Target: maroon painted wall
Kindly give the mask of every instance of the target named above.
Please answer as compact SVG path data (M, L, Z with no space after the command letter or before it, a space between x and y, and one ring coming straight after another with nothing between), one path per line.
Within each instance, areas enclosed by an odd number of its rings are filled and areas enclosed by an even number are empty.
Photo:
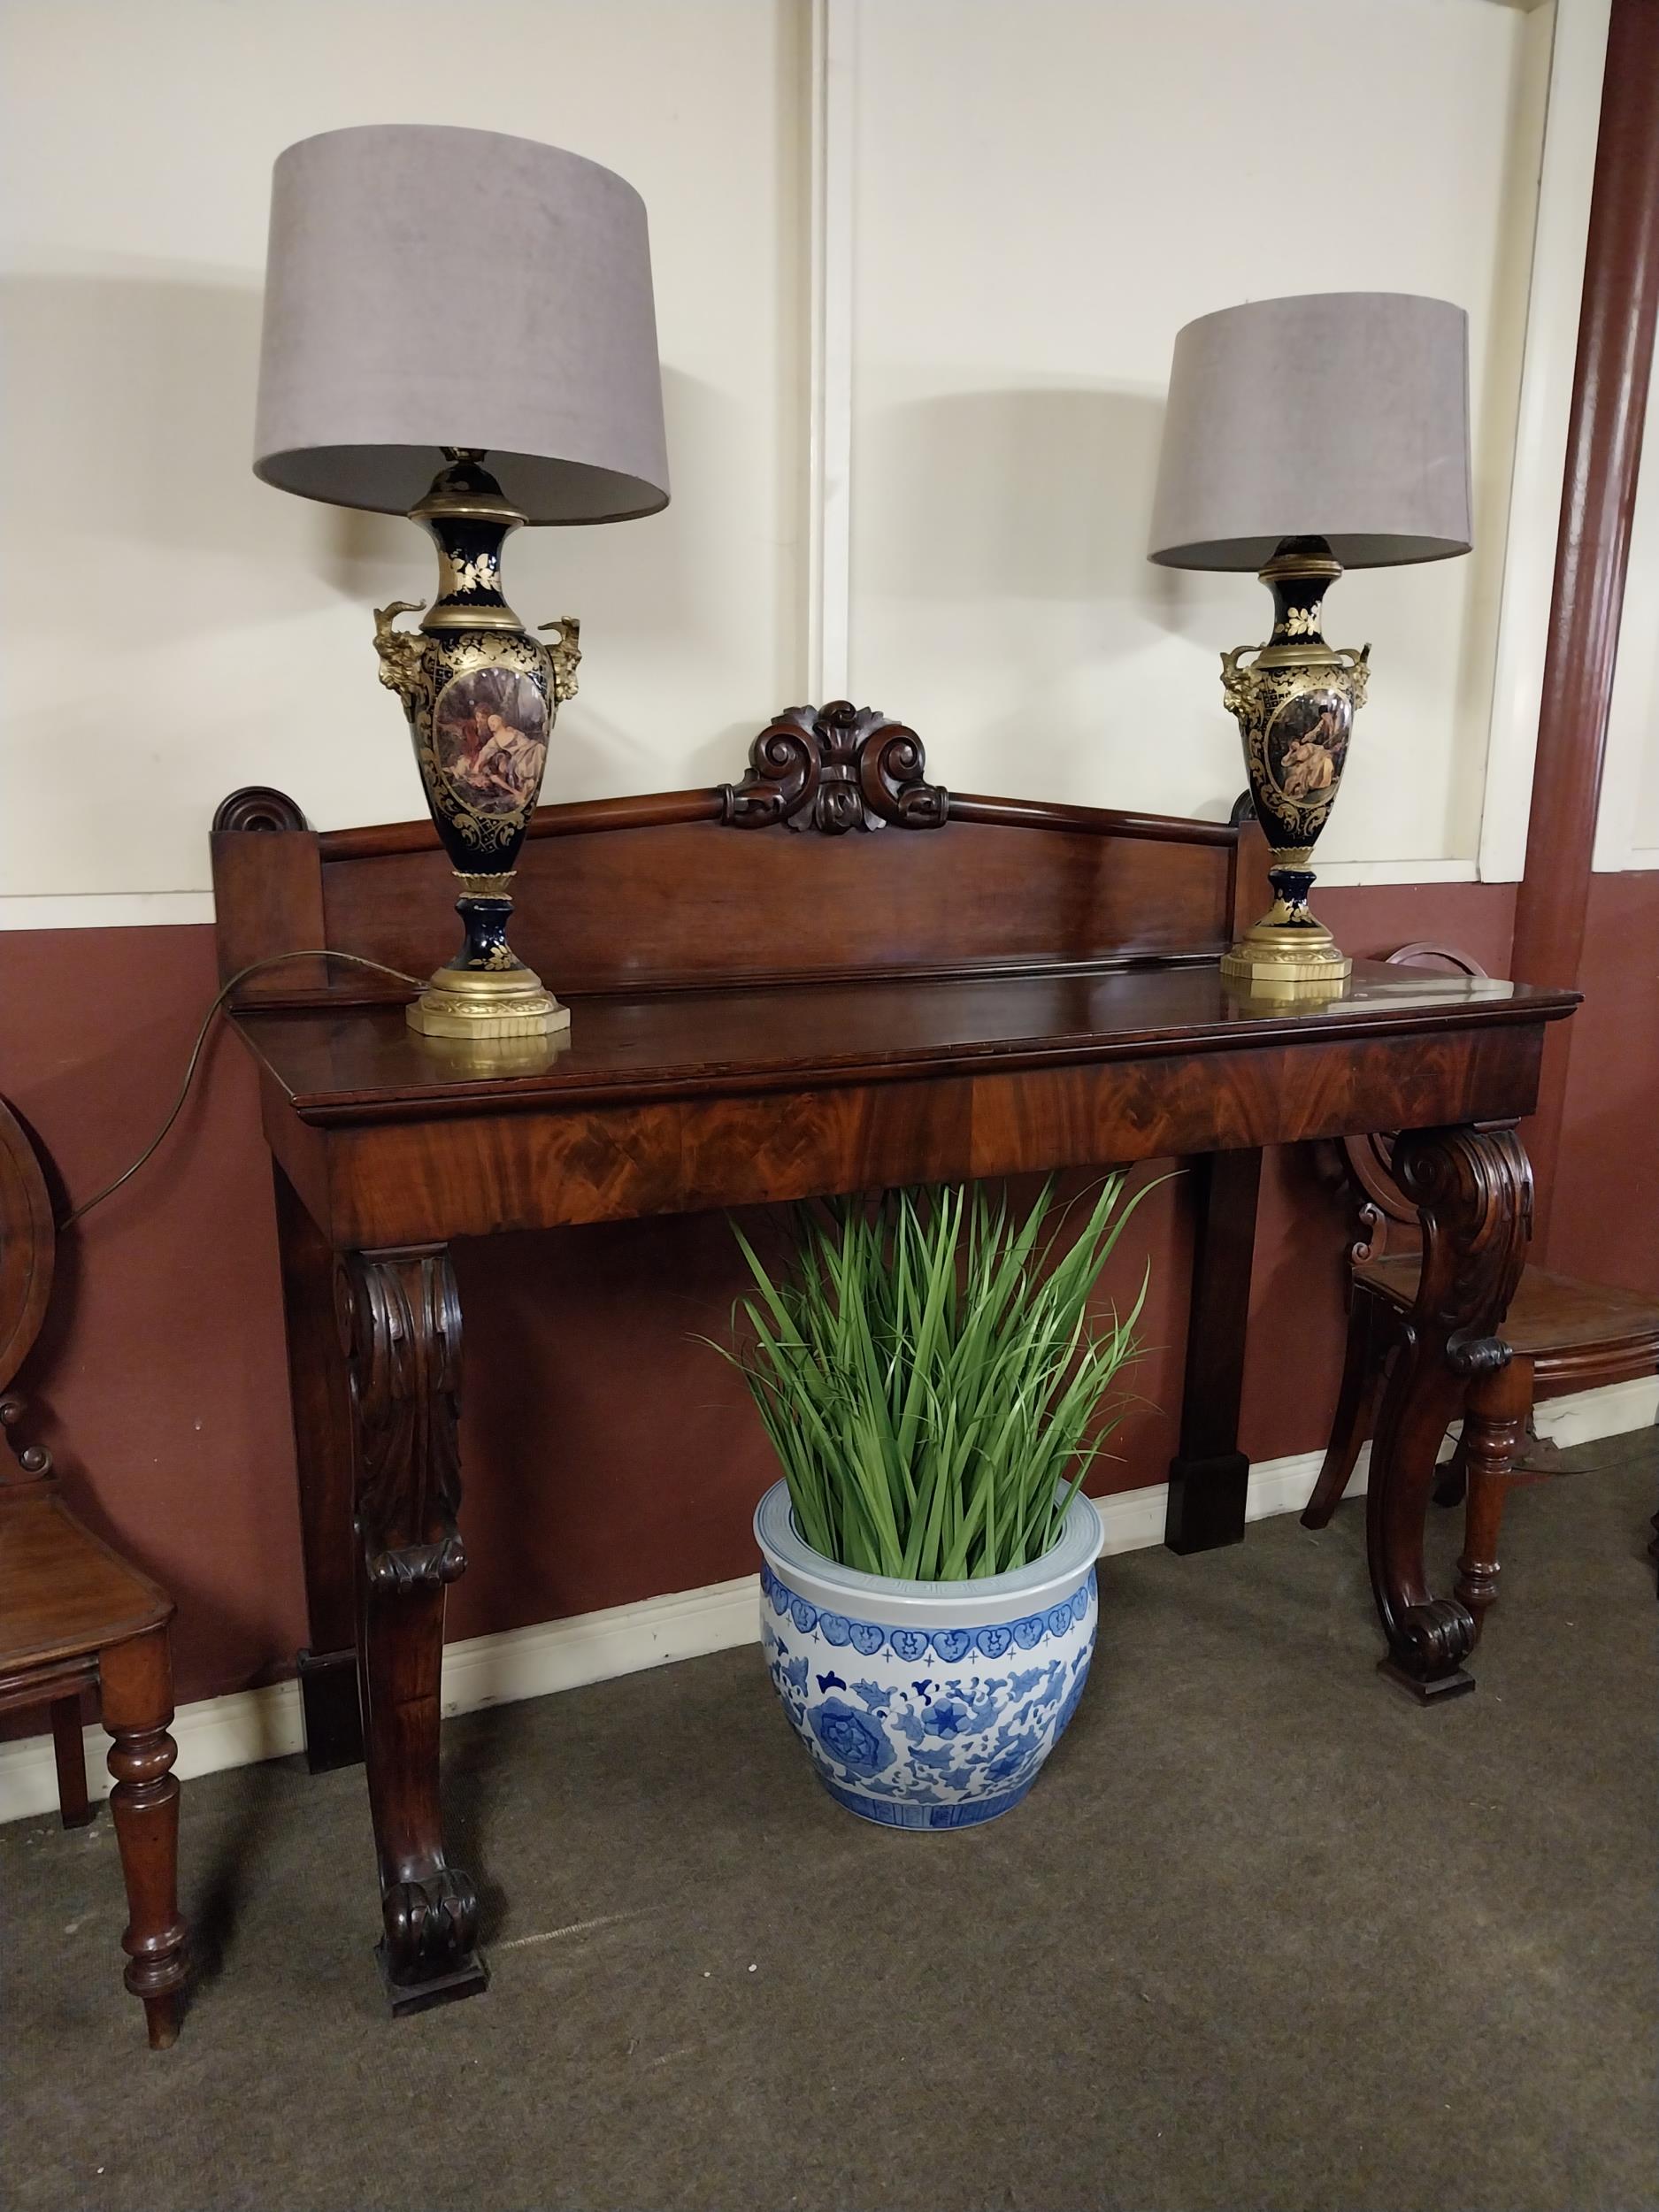
M1586 1001L1574 1018L1563 1142L1548 1258L1559 1271L1641 1291L1659 1293L1659 871L1592 876L1581 986Z
M234 1039L221 1036L187 1116L152 1168L64 1240L58 1301L23 1381L78 1505L177 1594L180 1699L243 1687L286 1673L305 1633L269 1175L251 1072ZM771 1475L766 1448L737 1378L696 1338L722 1333L742 1277L724 1220L709 1216L462 1245L455 1254L466 1324L464 1525L472 1566L451 1598L450 1634L466 1637L721 1579L750 1570L749 1510ZM66 1191L79 1199L127 1164L160 1122L215 979L211 931L204 927L12 933L4 939L10 1018L0 1085L27 1118ZM1657 1289L1659 876L1596 879L1590 995L1573 1060L1574 1103L1586 1141L1573 1144L1560 1216L1580 1271ZM1304 1147L1268 1156L1253 1297L1256 1315L1241 1441L1257 1460L1313 1448L1324 1440L1340 1352L1346 1210L1324 1153ZM1097 1488L1121 1489L1162 1480L1174 1443L1192 1225L1179 1177L1148 1199L1117 1261L1112 1287L1131 1295L1148 1253L1154 1273L1134 1406ZM1363 955L1424 937L1458 945L1503 973L1513 923L1513 886L1331 890L1320 901L1341 942ZM1297 1344L1294 1371L1277 1348Z

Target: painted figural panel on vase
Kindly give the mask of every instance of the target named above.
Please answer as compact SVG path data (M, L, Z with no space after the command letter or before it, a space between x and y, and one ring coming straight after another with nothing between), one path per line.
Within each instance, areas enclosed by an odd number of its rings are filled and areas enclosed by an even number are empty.
M1316 841L1335 801L1347 760L1356 710L1364 701L1363 664L1351 670L1227 670L1223 675L1227 701L1240 725L1252 797L1269 842L1276 850L1308 849Z
M1352 706L1344 694L1320 687L1287 698L1272 716L1263 737L1264 775L1282 810L1301 816L1310 830L1322 822L1335 797L1344 767L1352 726Z
M440 693L434 712L431 769L455 811L495 820L522 816L534 808L548 751L549 714L546 695L535 674L499 664L473 668L452 678Z

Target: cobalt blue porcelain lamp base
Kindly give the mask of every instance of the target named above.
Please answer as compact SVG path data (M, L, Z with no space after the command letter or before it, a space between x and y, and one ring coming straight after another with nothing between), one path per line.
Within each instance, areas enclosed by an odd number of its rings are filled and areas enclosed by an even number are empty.
M1025 1797L1080 1700L1094 1645L1098 1610L1094 1563L1102 1537L1098 1514L1087 1498L1073 1498L1059 1544L1033 1565L979 1581L934 1583L891 1579L843 1568L811 1550L797 1533L784 1482L763 1497L754 1524L763 1556L761 1611L764 1649L774 1686L829 1794L858 1816L887 1827L941 1830L979 1824L1012 1809Z
M401 696L431 817L458 882L464 944L406 1012L410 1026L424 1035L473 1044L546 1039L569 1028L570 1013L516 956L506 940L517 859L537 803L557 706L575 695L579 624L563 619L555 647L528 634L503 595L502 549L506 535L524 520L473 449L448 449L449 464L410 514L430 530L440 555L439 592L413 633L395 625L415 603L397 601L374 611L381 682Z

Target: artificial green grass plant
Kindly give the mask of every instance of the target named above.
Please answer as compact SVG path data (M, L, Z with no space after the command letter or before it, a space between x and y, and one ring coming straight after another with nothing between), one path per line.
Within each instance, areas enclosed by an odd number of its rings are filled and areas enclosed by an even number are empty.
M1010 1217L1006 1194L957 1185L796 1208L794 1261L775 1281L736 1224L733 1228L760 1294L741 1302L754 1348L730 1355L743 1370L784 1471L801 1535L818 1552L850 1568L895 1578L956 1581L995 1575L1039 1559L1057 1542L1071 1497L1119 1417L1103 1407L1111 1380L1133 1356L1146 1279L1126 1318L1091 1317L1089 1295L1143 1188L1125 1202L1124 1173L1108 1176L1071 1240L1062 1234L1066 1208L1051 1214L1051 1182L1022 1220Z

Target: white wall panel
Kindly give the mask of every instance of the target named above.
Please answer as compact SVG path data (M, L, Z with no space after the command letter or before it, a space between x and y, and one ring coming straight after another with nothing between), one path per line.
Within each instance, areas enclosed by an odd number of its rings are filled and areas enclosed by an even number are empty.
M1162 0L1157 7L1062 0L1014 9L969 0L858 0L851 674L856 693L917 724L948 783L1183 812L1219 813L1242 784L1236 735L1219 703L1218 649L1264 635L1270 603L1254 579L1187 577L1148 567L1144 557L1165 385L1175 330L1191 317L1251 296L1333 288L1412 289L1460 301L1471 313L1478 551L1467 561L1349 576L1326 604L1333 641L1374 643L1372 688L1321 857L1362 864L1412 861L1474 873L1548 49L1548 24L1489 0L1347 0L1313 11L1299 0Z
M1548 79L1496 659L1490 716L1479 864L1483 880L1519 880L1525 871L1532 777L1552 598L1589 210L1592 196L1610 0L1546 0L1528 23L1528 37L1550 36Z
M551 139L618 166L650 206L675 493L666 516L604 530L521 534L510 549L513 598L528 619L580 612L588 658L549 761L549 799L727 775L763 716L808 691L807 670L916 722L949 784L1215 814L1242 780L1215 676L1219 648L1263 634L1268 602L1255 581L1152 571L1143 551L1171 343L1180 322L1228 301L1297 288L1394 287L1442 293L1471 310L1479 548L1472 560L1345 579L1328 604L1333 637L1373 643L1374 687L1321 859L1340 880L1516 873L1524 847L1540 575L1546 593L1606 0L473 0L465 17L470 69L447 68L457 18L445 0L62 0L0 12L0 188L10 220L4 273L6 656L0 703L0 927L202 913L206 823L218 796L243 780L281 783L326 825L418 814L419 790L368 641L374 601L426 595L431 553L411 525L309 506L256 484L249 469L269 164L294 137L364 119L456 120ZM1659 844L1659 709L1651 626L1627 625L1599 865ZM1534 266L1533 216L1548 86L1550 162ZM1521 471L1510 477L1524 340L1528 379ZM1631 605L1659 550L1640 529Z
M764 717L800 695L803 665L804 158L799 121L806 20L794 0L59 0L4 11L4 195L10 227L4 281L7 651L1 711L0 916L35 917L40 898L188 891L207 884L206 827L216 800L240 782L277 783L326 826L419 815L423 803L396 702L376 681L371 604L428 595L434 556L413 525L312 506L256 483L250 468L269 170L282 146L314 131L377 119L460 123L550 140L615 166L641 189L649 210L672 475L673 503L661 518L600 529L522 533L509 547L511 594L527 621L573 611L583 618L582 694L561 716L546 783L550 800L654 787L730 774Z

